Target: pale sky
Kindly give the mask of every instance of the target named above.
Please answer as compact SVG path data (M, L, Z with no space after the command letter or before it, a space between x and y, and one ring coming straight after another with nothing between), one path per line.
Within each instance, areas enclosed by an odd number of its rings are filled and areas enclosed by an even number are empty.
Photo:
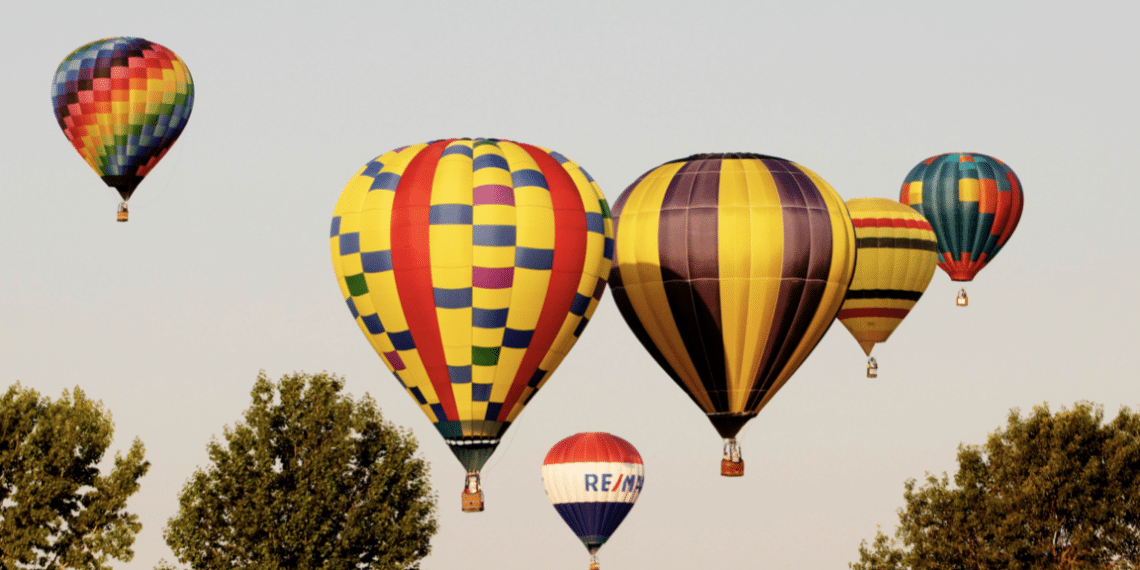
M0 26L4 57L2 177L7 199L0 211L0 382L20 382L54 398L76 384L114 413L117 451L141 437L153 466L129 506L143 521L134 560L116 569L142 570L173 557L161 535L184 481L207 462L206 444L240 419L257 373L336 372L354 396L371 393L388 420L411 429L431 466L441 522L424 569L584 569L589 556L544 496L540 473L543 456L556 441L579 431L608 431L633 443L645 460L646 483L638 504L599 554L603 569L771 568L836 569L856 559L859 541L895 527L905 480L954 469L958 443L978 444L1005 422L1009 410L1048 403L1055 410L1083 399L1104 405L1107 415L1140 404L1134 363L1139 278L1132 236L1140 194L1131 186L1140 150L1140 43L1133 28L1140 9L1122 2L615 2L518 2L23 2L5 7ZM746 477L719 477L720 438L698 409L653 362L623 322L608 292L574 350L513 426L483 473L487 511L460 513L463 470L430 423L373 352L345 307L332 270L327 237L332 210L345 183L370 159L396 147L447 137L503 137L557 150L590 171L611 203L640 174L664 162L699 152L758 152L794 160L821 175L845 198L894 197L911 166L932 155L957 151L983 152L1009 163L1024 184L1026 204L1020 226L1000 255L969 286L970 308L954 307L955 284L939 269L926 294L889 342L876 348L880 378L865 379L863 353L841 324L833 326L794 377L741 435ZM114 223L117 196L87 167L56 126L48 93L54 71L66 54L89 41L124 34L163 43L182 58L195 78L196 102L183 137L135 192L128 224Z

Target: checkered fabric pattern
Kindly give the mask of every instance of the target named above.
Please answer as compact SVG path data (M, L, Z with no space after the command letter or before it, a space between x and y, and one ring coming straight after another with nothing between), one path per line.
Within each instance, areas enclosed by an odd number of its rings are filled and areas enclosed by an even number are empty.
M108 185L117 189L126 201L138 184L165 154L181 134L191 113L194 99L193 81L185 64L169 49L141 38L119 37L100 40L81 47L68 55L58 67L52 85L52 100L56 118L65 135L88 164Z
M977 153L948 153L928 158L917 165L905 177L900 194L900 202L913 208L929 221L937 238L939 250L939 266L955 281L969 281L998 254L1016 228L1024 207L1023 191L1019 179L1010 167L994 157Z
M371 161L348 183L335 209L330 236L333 262L348 308L377 352L470 470L480 468L501 436L571 348L592 315L603 292L613 247L613 227L607 204L596 183L581 167L557 153L529 145L492 139L449 139L396 149Z

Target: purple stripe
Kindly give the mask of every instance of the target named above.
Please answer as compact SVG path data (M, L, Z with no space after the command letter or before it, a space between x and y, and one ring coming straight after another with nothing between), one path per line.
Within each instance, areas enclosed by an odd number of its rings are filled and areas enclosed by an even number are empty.
M494 204L511 205L515 205L512 188L502 185L483 185L473 188L473 205Z
M776 318L771 326L760 375L761 382L756 384L745 409L755 409L775 378L785 367L804 336L822 301L832 257L832 240L830 218L821 190L804 173L789 162L764 159L764 164L772 174L780 199L784 231L782 280L776 303Z
M659 259L666 297L687 352L716 411L727 411L725 362L720 310L718 250L718 211L721 159L701 159L687 163L679 169L670 182L662 202L658 234Z
M485 289L503 289L511 287L513 282L513 267L499 268L495 268L473 267L472 282L473 286Z

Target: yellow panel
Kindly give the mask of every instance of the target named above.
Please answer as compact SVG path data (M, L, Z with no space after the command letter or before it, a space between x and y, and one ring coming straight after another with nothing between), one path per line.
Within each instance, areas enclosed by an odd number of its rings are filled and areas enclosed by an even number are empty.
M517 267L514 271L514 285L512 291L512 299L507 319L507 327L518 330L533 330L538 320L549 284L550 276L550 270L534 270Z
M672 177L682 167L683 163L671 163L659 167L645 176L630 195L623 207L615 244L618 266L625 291L638 319L673 370L677 373L687 390L706 412L713 412L714 408L688 355L671 314L668 310L656 310L669 307L660 276L658 241L659 208Z
M515 263L515 248L512 246L473 246L473 259L472 264L479 267L496 268L513 267Z
M480 204L473 207L473 223L479 225L514 225L515 221L515 207L511 205L499 204ZM492 171L497 169L484 169L479 172Z
M958 197L959 201L967 202L969 201L976 202L980 200L980 190L979 181L975 179L959 179L958 184Z
M496 368L494 381L491 393L491 400L501 402L505 400L517 374L526 351L525 349L502 347L500 352L498 364Z
M908 187L908 204L913 205L922 204L923 181L912 181Z
M516 226L516 246L544 249L552 249L554 245L555 234L554 227L554 214L548 198L548 204L544 207L531 206L527 207L516 206L517 221Z
M440 287L449 287L449 285L436 284L435 273L438 268L465 268L467 272L467 286L471 286L472 248L473 230L471 225L433 225L429 226L429 242L433 284Z

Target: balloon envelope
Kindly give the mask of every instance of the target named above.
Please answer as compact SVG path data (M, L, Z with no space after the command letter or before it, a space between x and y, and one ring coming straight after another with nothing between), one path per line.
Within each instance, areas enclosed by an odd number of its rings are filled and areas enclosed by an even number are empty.
M980 153L948 153L926 159L913 168L904 181L900 195L900 202L913 208L929 221L936 236L939 248L939 266L955 281L971 281L977 273L997 255L1016 228L1023 210L1023 195L1020 181L1012 170L998 159Z
M468 472L481 470L507 429L569 351L588 322L604 290L612 248L612 221L602 192L584 170L560 154L527 144L489 139L447 139L393 150L369 162L348 182L337 203L332 221L330 245L335 273L348 308L376 352L432 422Z
M850 199L846 204L853 222L857 247L857 260L853 279L837 317L869 356L875 343L885 342L922 295L932 278L937 263L937 245L931 225L916 211L895 201L883 198Z
M129 199L139 183L161 159L182 133L190 115L194 100L194 84L186 65L170 50L159 44L135 37L115 37L96 41L80 47L65 58L58 67L52 85L52 101L58 124L77 151L106 184L116 189L124 201Z
M752 154L709 154L673 161L653 169L634 182L615 202L616 249L610 281L616 303L633 332L664 370L706 414L723 437L731 438L770 401L806 358L833 321L852 277L856 244L850 220L841 198L822 178L798 164L778 158Z
M644 483L644 469L642 459L636 449L624 439L607 433L578 433L560 441L551 448L543 461L542 476L545 491L559 514L592 554L606 542L627 515L639 496Z

